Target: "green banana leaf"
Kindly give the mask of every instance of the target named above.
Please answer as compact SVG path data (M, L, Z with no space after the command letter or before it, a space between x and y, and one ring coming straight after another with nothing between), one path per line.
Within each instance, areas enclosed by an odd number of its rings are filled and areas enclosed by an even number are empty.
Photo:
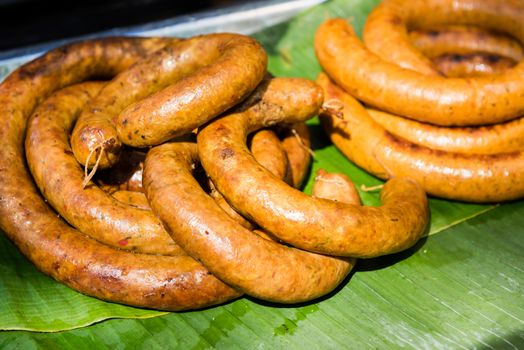
M0 332L0 348L179 348L183 349L226 348L463 348L524 348L524 298L523 291L524 201L495 206L485 206L431 199L431 223L429 235L408 251L385 257L359 261L355 270L338 289L320 300L300 305L288 306L271 304L245 297L222 306L192 312L166 313L139 309L103 302L72 291L38 272L5 237L0 236L0 329L12 330ZM270 71L277 76L297 76L315 78L320 69L314 57L311 43L315 29L328 15L350 17L357 28L361 27L367 14L378 1L341 1L335 0L316 7L288 22L268 29L255 35L265 46L270 56ZM311 124L315 157L311 175L319 168L347 173L359 185L372 186L381 183L350 163L330 144L315 120ZM378 204L378 192L362 192L364 202L369 205ZM310 190L313 174L304 190Z
M233 349L240 348L251 349L386 348L517 349L524 348L522 280L522 252L524 248L521 235L516 234L524 224L524 202L499 207L428 238L409 251L384 258L360 261L355 272L337 291L320 301L298 306L271 305L247 298L243 298L223 306L194 312L175 313L148 319L115 319L95 324L89 327L56 333L42 333L18 331L0 333L0 348L65 348L86 349L123 348L127 347L151 349L162 348L197 349L214 348Z

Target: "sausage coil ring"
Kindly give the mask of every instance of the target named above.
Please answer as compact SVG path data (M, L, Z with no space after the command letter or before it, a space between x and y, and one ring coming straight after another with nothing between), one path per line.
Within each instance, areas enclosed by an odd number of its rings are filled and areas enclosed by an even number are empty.
M517 41L512 45L524 45L524 26L522 22L524 6L520 1L474 0L416 0L408 2L400 0L386 0L374 9L367 18L363 32L364 42L367 48L382 59L390 63L425 74L431 74L431 63L424 53L413 44L410 38L409 29L430 29L450 25L476 26L483 30L504 34ZM497 46L492 46L492 50L498 47L504 50L499 38ZM477 45L481 45L477 39ZM426 15L431 12L431 16Z
M79 117L74 127L71 137L71 147L78 162L88 168L93 168L97 160L99 169L106 169L116 164L123 146L117 136L115 124L116 117L123 109L137 100L147 96L170 84L173 80L180 79L181 73L174 61L173 54L173 44L180 39L166 39L164 46L137 61L130 67L124 70L108 82L97 97L91 100Z
M363 169L383 179L393 176L409 176L419 183L429 194L445 198L475 202L494 202L514 199L524 196L524 153L520 151L487 155L453 153L434 150L408 142L389 133L371 118L364 107L353 97L334 84L326 75L320 75L317 82L323 87L327 100L337 101L338 111L327 111L322 114L321 121L332 142L350 159Z
M380 52L380 56L375 55L362 44L356 36L352 27L344 19L330 19L320 26L315 37L315 50L320 63L329 76L346 91L369 105L391 113L434 124L463 126L495 123L513 119L524 114L524 82L521 77L524 73L524 62L502 74L464 79L460 78L446 78L428 75L400 67L391 62L392 58ZM488 29L499 25L517 38L520 42L524 42L524 6L515 2L503 2L501 6L494 6L495 1L476 1L481 5L469 7L464 5L456 12L464 18L482 20ZM391 0L383 3L381 8L387 10L391 30L398 34L398 41L417 53L417 60L422 54L411 47L404 24L406 20L416 21L414 15L422 5L428 5L437 20L446 18L445 14L450 14L450 21L459 16L449 12L448 1L416 1L407 3L402 1ZM399 45L398 49L407 56L408 49ZM459 4L473 2L476 0L465 0ZM388 47L389 52L397 51Z
M116 163L123 143L135 147L147 147L187 133L241 101L257 86L266 73L267 58L264 50L257 41L244 35L232 34L210 34L183 40L175 40L168 46L139 62L135 66L121 74L103 89L100 95L82 115L72 134L72 147L78 162L93 167L95 157L88 158L102 145L109 143L99 164L100 169L106 168Z
M262 102L264 106L281 105L272 113L260 113L260 107L254 106L250 109L225 116L204 127L197 136L199 155L203 166L217 188L239 212L251 218L267 232L292 245L306 250L333 255L359 257L370 257L393 253L411 247L424 233L428 220L428 208L427 199L422 188L413 181L403 178L395 178L388 182L381 193L383 207L361 207L310 197L277 179L260 166L251 156L245 145L247 134L259 128L283 121L290 122L290 115L297 121L311 117L320 106L310 101L322 102L321 93L314 85L309 88L304 87L303 93L297 95L297 89L285 90L286 86L277 89L279 84L285 85L285 81L274 79L266 92L272 99ZM303 113L285 110L289 103L279 101L285 101L291 96L303 99ZM318 99L312 98L317 93Z
M187 256L156 256L132 253L119 250L101 244L73 229L58 217L42 198L25 167L23 145L27 120L39 102L60 88L95 77L112 76L128 67L139 58L165 44L163 39L109 38L73 44L56 49L17 69L0 86L0 162L2 174L0 178L0 227L30 261L44 273L82 293L102 299L135 306L169 310L193 309L218 304L236 297L241 294L218 280L199 264Z
M368 109L371 116L391 133L419 145L443 151L472 154L492 154L519 151L524 143L524 126L522 118L495 125L461 128L430 125L373 109ZM365 42L368 47L379 55L383 55L391 63L394 59L397 65L428 75L438 75L430 61L413 47L403 40L405 35L400 28L391 28L388 19L403 17L405 21L416 14L409 14L410 10L406 8L400 9L396 1L390 1L378 7L369 15L364 32ZM438 35L423 35L417 31L409 33L411 40L416 40L422 48L431 53L431 40L437 41L437 54L458 52L459 54L470 53L474 50L481 50L498 55L509 55L519 60L522 59L522 47L512 39L502 34L493 34L481 28L456 26L441 27L443 32ZM456 4L455 16L444 16L452 6L446 1L438 3L430 1L427 6L436 7L436 17L431 21L467 21L469 17L459 17L463 11L479 11L487 16L486 23L500 23L495 11L504 13L510 12L509 18L524 14L516 11L512 4L500 4L502 11L490 8L496 4L490 1L479 2L479 1L462 0ZM413 2L408 5L416 8L415 12L420 10L421 3ZM398 47L392 51L389 40L396 40ZM392 29L386 36L383 31ZM420 25L428 26L427 22ZM442 51L447 49L456 51Z
M167 233L152 212L125 205L91 183L84 189L82 185L84 174L83 170L72 154L69 144L69 134L76 119L89 98L101 89L99 84L85 83L62 89L40 104L29 121L25 147L27 161L34 179L40 190L49 203L63 218L80 231L103 243L122 249L151 254L176 255L184 254Z
M241 226L223 212L211 198L205 194L191 174L192 169L198 161L197 144L179 143L170 143L152 148L145 161L144 182L148 199L154 211L158 214L173 237L190 255L196 258L214 274L237 289L257 298L280 303L297 303L313 299L329 293L345 278L353 266L355 259L345 259L325 256L288 247L261 237Z
M247 36L231 34L210 34L189 39L174 45L179 56L193 58L186 64L192 67L187 75L181 80L150 96L131 105L121 112L117 119L116 128L121 141L126 144L135 147L145 147L159 144L170 139L190 132L201 125L242 101L257 87L266 74L267 58L265 51L257 41Z

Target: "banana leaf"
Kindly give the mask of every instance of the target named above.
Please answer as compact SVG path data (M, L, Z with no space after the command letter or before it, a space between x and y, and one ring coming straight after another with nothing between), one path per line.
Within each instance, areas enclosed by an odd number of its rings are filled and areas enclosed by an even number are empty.
M358 261L355 271L336 290L320 300L300 305L285 306L262 302L248 297L241 298L225 305L204 310L179 313L164 313L103 302L74 292L38 272L5 237L0 236L0 329L9 330L0 333L0 348L178 348L185 349L224 348L432 348L524 348L524 298L523 291L524 201L499 205L478 205L431 199L431 223L429 235L408 251L385 257ZM314 79L320 70L312 49L312 40L316 26L329 16L348 16L357 29L361 28L367 14L379 2L361 0L345 1L334 0L318 6L289 21L256 34L269 53L271 73L278 76L298 76ZM373 186L382 182L367 174L343 157L329 142L314 119L310 124L313 135L314 164L305 191L309 192L315 171L320 168L347 173L359 185ZM362 191L365 205L378 205L378 193Z
M524 223L524 202L499 207L494 210L461 223L422 241L410 251L378 259L360 260L356 270L338 290L320 301L297 306L270 305L248 298L243 298L223 306L194 312L177 313L146 319L113 319L87 327L59 333L44 333L17 331L0 333L0 348L69 348L82 349L127 348L234 349L239 348L252 349L383 348L519 349L524 347L522 280L522 253L524 246L522 235L517 234Z

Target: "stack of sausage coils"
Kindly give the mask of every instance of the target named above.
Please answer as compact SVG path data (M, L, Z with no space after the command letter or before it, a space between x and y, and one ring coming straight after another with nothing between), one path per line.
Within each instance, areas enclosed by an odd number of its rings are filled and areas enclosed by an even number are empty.
M80 292L100 299L141 307L168 310L195 309L223 303L244 294L276 303L296 303L315 299L333 290L346 278L358 257L372 257L397 252L412 246L423 234L429 221L426 192L412 179L397 177L386 184L382 192L382 207L362 207L357 192L347 175L318 172L312 197L298 190L307 174L310 160L309 133L304 122L318 113L324 100L322 90L315 82L296 78L272 78L267 72L267 55L259 43L247 36L223 33L186 38L106 38L70 44L51 51L15 70L0 86L0 226L25 256L46 274Z
M345 155L367 171L383 179L399 176L409 176L421 184L429 195L466 202L493 202L513 200L524 196L524 120L524 66L522 62L524 37L524 2L515 0L419 0L415 1L385 0L368 17L363 32L364 44L358 39L350 23L343 19L331 19L322 24L316 33L315 50L324 72L317 78L325 93L322 123L334 143Z

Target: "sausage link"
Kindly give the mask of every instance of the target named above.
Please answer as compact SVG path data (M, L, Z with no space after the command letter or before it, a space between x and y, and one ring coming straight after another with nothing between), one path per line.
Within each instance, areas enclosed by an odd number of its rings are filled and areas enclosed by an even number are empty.
M145 195L143 192L138 192L126 190L119 190L112 193L111 196L117 200L125 204L145 210L151 210L149 204Z
M326 99L338 101L338 110L321 114L321 121L332 142L352 161L367 171L383 179L394 177L409 176L419 183L431 195L450 199L475 202L493 202L511 200L524 196L524 154L520 151L487 155L463 154L434 150L405 141L390 134L372 119L358 101L331 82L327 76L321 75L317 81L324 88Z
M90 97L100 89L100 85L94 85L72 86L59 91L38 106L28 124L25 148L27 161L34 179L40 190L52 206L63 218L80 231L104 243L118 248L146 253L174 255L182 254L181 250L164 230L160 222L152 212L125 205L91 183L84 189L83 184L84 172L72 154L68 141L68 136L80 112Z
M319 169L315 177L312 192L312 196L318 198L326 198L338 202L359 205L361 204L360 196L354 184L347 175L340 173L329 173L323 169Z
M172 55L173 45L181 40L172 38L166 41L167 46L156 51L136 62L133 66L119 74L107 84L98 96L89 103L79 118L73 130L71 137L71 145L76 158L80 164L85 165L90 169L94 166L100 152L104 151L99 160L99 169L106 169L117 163L122 148L122 144L116 132L115 123L118 114L126 107L139 99L144 98L165 87L188 72L181 70L179 63Z
M232 34L211 34L187 40L176 45L178 55L189 60L183 64L192 65L194 74L188 75L181 80L152 95L129 106L118 116L116 127L121 141L130 146L143 147L159 144L172 138L190 132L204 123L237 104L248 96L266 75L267 57L265 51L259 43L250 37Z
M286 152L276 134L272 130L266 129L262 129L253 134L248 143L251 152L256 160L270 172L282 180L286 175L288 168L288 160Z
M244 215L251 218L266 231L292 245L306 250L334 255L360 257L370 257L397 252L413 245L423 234L428 222L428 208L427 199L422 188L413 181L403 178L392 179L385 186L381 194L383 203L382 207L361 207L310 197L277 179L260 166L252 157L245 147L246 135L251 131L271 123L299 121L298 116L307 119L318 111L322 98L317 86L303 80L274 79L268 87L259 103L246 110L228 115L205 126L197 136L198 150L203 167L219 190L234 207Z
M521 118L498 125L469 128L449 128L431 125L405 119L385 112L369 109L368 111L373 119L393 134L401 137L411 142L434 149L452 152L475 154L493 154L503 152L511 152L521 149L523 144L520 140L523 135L524 130ZM380 34L387 25L384 20L394 18L396 11L386 10L391 6L397 6L391 3L386 6L381 6L370 17L366 25L366 44L380 54L384 54L389 61L396 59L398 65L423 73L427 73L427 69L437 68L446 75L471 74L466 70L479 67L484 73L508 68L508 62L503 59L491 61L494 57L478 56L459 56L453 55L434 58L435 67L424 58L413 64L419 53L414 53L413 48L408 49L402 40L402 50L391 50L391 43L387 43L389 49L385 50L385 39ZM522 48L516 41L500 33L493 33L481 28L458 26L454 25L424 32L420 30L416 30L410 33L411 40L416 40L415 47L421 46L423 53L434 55L446 53L470 54L474 49L500 55L512 52L518 59L522 58ZM396 37L387 40L399 40L399 29L388 34ZM473 2L475 7L479 7L481 3ZM436 46L434 51L430 51L434 42ZM441 13L446 10L441 8L437 13ZM458 57L459 61L455 62Z
M488 126L470 127L442 127L418 122L373 109L368 108L367 111L372 118L389 132L410 142L426 147L437 150L460 153L471 154L491 154L512 152L524 149L524 117L503 123Z
M300 188L303 184L309 171L311 160L311 156L310 145L311 147L310 133L308 127L305 123L301 122L302 123L295 123L287 127L280 127L280 135L283 149L286 153L288 161L288 168L286 182L296 188Z
M524 52L522 47L518 41L507 35L502 34L498 32L489 31L480 27L468 26L449 25L423 30L420 29L409 31L409 38L414 47L421 51L424 55L430 58L451 54L466 55L473 53L481 53L505 57L517 62L521 61L524 57ZM365 41L366 45L369 41Z
M520 44L524 43L524 27L522 23L524 5L520 1L478 0L415 0L407 2L400 0L388 0L383 2L372 11L368 17L363 32L363 36L366 47L372 52L386 61L404 68L431 75L436 73L427 57L413 45L409 37L408 30L429 29L450 25L480 26L485 30L489 30L507 35L516 39Z
M187 256L156 256L132 253L112 248L99 243L69 226L45 203L35 186L25 166L23 146L27 120L40 101L62 87L96 77L109 77L121 71L163 41L156 39L130 38L107 38L68 45L54 50L16 70L0 84L0 203L0 227L30 261L42 272L82 293L102 299L135 306L169 310L193 309L221 303L236 297L240 294L217 279L199 264Z
M330 19L318 28L315 39L315 50L321 65L331 78L348 92L367 104L382 110L414 119L440 125L467 125L490 124L512 119L524 114L524 81L520 78L524 72L524 62L503 74L465 79L431 76L399 67L373 54L363 46L356 36L353 29L344 19ZM516 9L505 17L507 21L514 20L511 24L506 24L505 29L511 28L517 38L524 38L524 27L520 10L522 6L515 5ZM398 27L403 24L401 16L399 20L392 20ZM402 2L407 9L415 6L410 3ZM403 6L399 5L392 9L399 12ZM408 38L403 25L403 35ZM412 14L407 10L402 10L407 13Z
M324 295L334 289L347 275L354 264L354 260L323 256L288 247L261 237L239 225L223 212L212 199L203 192L192 175L192 169L198 161L198 154L196 144L184 143L169 143L153 148L148 154L145 165L144 180L147 195L153 209L161 218L164 224L175 240L192 256L199 260L217 276L238 289L257 298L280 303L295 303L307 301Z
M447 77L453 78L457 78L481 76L493 74L500 74L507 71L516 65L516 62L509 58L494 55L490 55L475 53L476 54L458 55L454 54L438 56L432 59L432 61L437 70Z
M263 129L253 134L250 141L251 145L250 149L255 159L266 169L279 178L283 179L287 174L288 161L287 156L279 140L273 131L267 129ZM248 220L231 207L222 195L215 187L211 180L208 179L208 185L210 189L209 193L222 210L242 226L248 229L252 230L255 226ZM258 87L255 93L262 88Z

